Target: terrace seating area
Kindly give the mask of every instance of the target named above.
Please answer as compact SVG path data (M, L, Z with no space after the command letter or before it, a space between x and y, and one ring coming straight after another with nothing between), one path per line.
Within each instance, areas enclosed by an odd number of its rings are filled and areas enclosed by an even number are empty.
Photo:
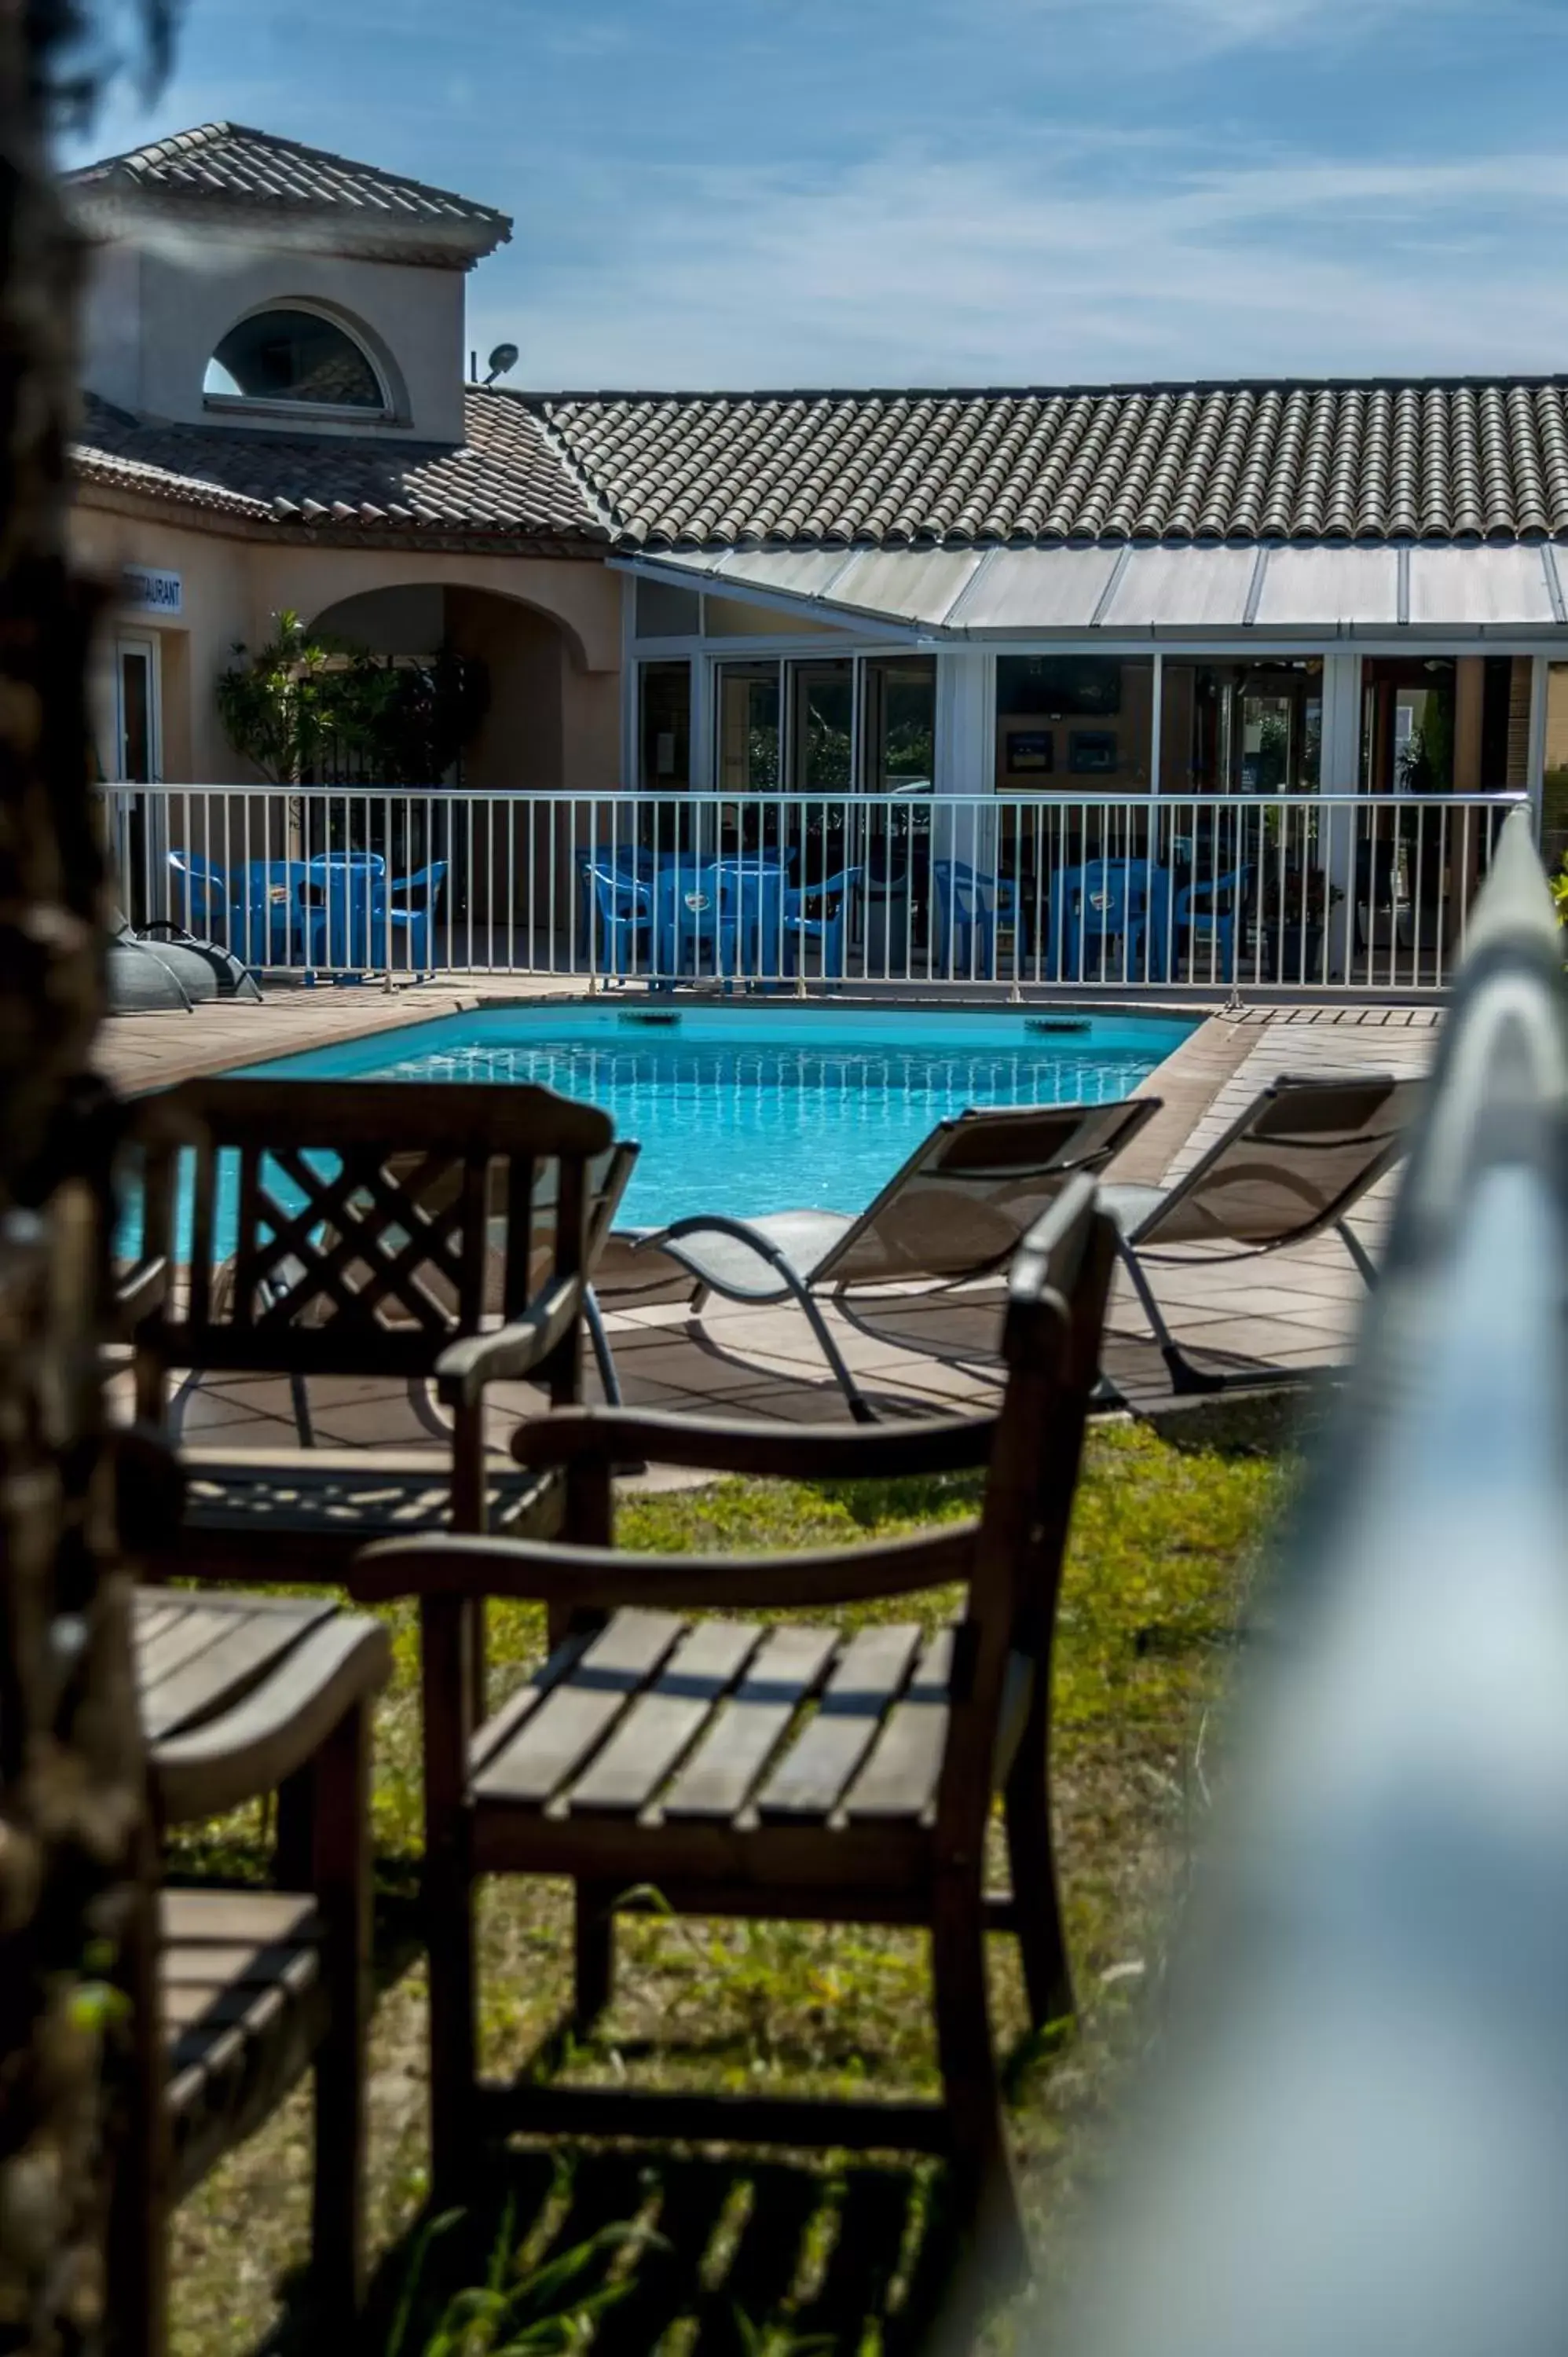
M373 852L323 853L310 858L256 858L227 866L193 851L171 850L166 856L175 921L198 938L230 949L251 967L340 971L388 968L414 974L430 973L435 963L435 927L449 863L435 860L413 874L389 877L385 856Z
M254 2050L191 2151L214 2157L262 2120L319 2054L317 2302L342 2315L362 2287L363 1944L317 1953L325 1924L364 1923L365 1760L367 1699L385 1668L380 1625L331 1603L285 1609L243 1593L261 1579L329 1580L376 1610L416 1599L425 1770L425 1878L412 1935L430 1952L434 2200L466 2201L483 2153L505 2135L894 2148L946 2161L958 2242L1000 2290L1027 2266L986 1986L992 1933L1017 1939L1034 2033L1059 2035L1072 2006L1048 1760L1054 1605L1087 1421L1112 1404L1178 1410L1171 1344L1199 1383L1294 1381L1346 1355L1362 1278L1326 1250L1334 1216L1349 1214L1358 1256L1376 1253L1407 1093L1431 1053L1430 1019L1209 1024L1127 1105L1059 1112L1047 1139L1009 1113L949 1124L835 1249L876 1258L870 1292L725 1298L671 1239L625 1233L616 1217L635 1150L600 1114L535 1091L407 1084L198 1082L151 1105L143 1134L143 1257L125 1296L135 1407L163 1435L183 1484L180 1513L143 1512L138 1546L148 1577L199 1585L146 1590L137 1635L165 1822L280 1785L279 1910L216 1895L212 1930L184 1895L169 1915L184 2104L193 2039L295 2018L265 1997L275 1974L316 2007L275 2066ZM563 2083L549 2055L516 2087L486 2080L476 2022L489 1999L471 1908L486 1878L556 1876L574 1885L572 2040L584 2034L612 1995L618 1914L650 1888L679 1915L929 1926L941 2103L647 2095ZM767 1558L622 1555L616 1523L629 1467L641 1491L700 1474L863 1481L976 1470L980 1518L897 1543ZM1267 1265L1228 1259L1218 1211L1235 1154L1297 1151L1257 1115L1273 1093L1333 1097L1338 1158L1307 1213ZM1163 1256L1155 1322L1096 1182L1176 1181L1219 1166L1204 1234ZM550 1642L521 1686L493 1686L485 1598L546 1604ZM347 1745L360 1767L333 1769L338 1847L312 1848L301 1794ZM944 1636L893 1599L955 1588L960 1617ZM944 1250L909 1261L908 1196ZM984 1878L993 1801L1003 1812L1006 1873ZM1369 1152L1341 1137L1345 1073ZM199 2180L205 2157L168 2182L171 2200Z
M120 786L106 790L106 812L134 926L171 925L229 948L254 973L585 978L591 986L832 993L857 985L947 991L1033 989L1345 994L1392 1003L1442 990L1463 950L1472 906L1515 798L1335 793L936 795L916 795L767 796L422 792Z
M1199 977L1234 982L1256 871L1247 864L1199 881L1191 867L1165 867L1147 860L1092 861L1059 868L1043 892L1038 877L983 871L961 859L939 857L923 865L918 899L906 877L906 971L947 980L1082 980L1095 976L1167 984ZM852 864L809 884L799 883L800 859L778 854L703 859L688 853L602 845L578 857L582 933L590 966L619 984L638 977L669 985L707 975L724 983L778 983L811 972L824 983L875 975L865 945L865 866ZM1284 977L1285 947L1271 932L1262 951L1271 970Z

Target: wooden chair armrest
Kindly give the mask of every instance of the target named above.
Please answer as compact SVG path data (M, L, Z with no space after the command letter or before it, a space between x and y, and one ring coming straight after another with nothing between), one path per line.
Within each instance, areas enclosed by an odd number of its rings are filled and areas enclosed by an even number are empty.
M612 1465L647 1462L784 1480L881 1479L985 1467L989 1463L996 1426L995 1417L931 1419L899 1426L772 1426L748 1422L658 1413L571 1407L528 1419L512 1435L511 1452L521 1465L538 1468L593 1460Z
M140 1262L115 1278L114 1304L122 1332L131 1331L155 1311L166 1306L170 1287L171 1270L166 1255L156 1255Z
M473 1406L490 1382L523 1379L547 1360L568 1336L583 1308L586 1280L573 1276L558 1279L517 1319L497 1330L456 1340L440 1355L435 1371L437 1395L449 1407Z
M380 1690L391 1676L392 1654L389 1634L380 1623L355 1615L327 1620L308 1633L267 1678L232 1708L207 1724L152 1747L152 1772L165 1824L177 1824L216 1815L274 1791L311 1760L350 1708Z
M347 1579L350 1593L363 1602L381 1602L403 1597L484 1597L548 1602L598 1612L630 1605L682 1610L814 1609L915 1593L969 1577L978 1524L967 1522L914 1538L788 1555L739 1557L655 1555L535 1542L456 1537L387 1541L370 1547L355 1557Z

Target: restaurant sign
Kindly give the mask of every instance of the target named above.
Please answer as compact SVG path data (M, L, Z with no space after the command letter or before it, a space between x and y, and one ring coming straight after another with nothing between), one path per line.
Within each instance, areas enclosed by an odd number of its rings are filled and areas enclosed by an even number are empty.
M122 579L122 605L125 610L178 617L183 611L182 576L178 573L139 565L128 565L124 570Z

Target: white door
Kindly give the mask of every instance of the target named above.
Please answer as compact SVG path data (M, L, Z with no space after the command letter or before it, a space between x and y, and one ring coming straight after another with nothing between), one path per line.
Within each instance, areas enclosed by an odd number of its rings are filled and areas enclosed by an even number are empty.
M121 786L155 783L162 773L159 735L158 650L156 639L122 637L115 644L114 676L116 780ZM166 914L164 826L153 797L121 792L116 798L115 851L120 871L120 889L129 920L136 926Z

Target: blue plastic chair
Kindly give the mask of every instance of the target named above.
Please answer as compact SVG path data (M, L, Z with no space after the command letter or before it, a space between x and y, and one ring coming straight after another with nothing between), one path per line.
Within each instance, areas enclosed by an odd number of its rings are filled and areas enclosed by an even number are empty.
M596 952L608 972L622 980L647 968L655 925L654 897L651 884L618 868L601 868L590 866L586 872L593 897L596 931Z
M950 978L991 978L994 973L996 907L992 886L964 862L938 859L932 863L937 933L937 965L941 975Z
M705 957L715 974L724 972L724 894L713 862L662 866L655 880L657 967L660 978L672 981L689 971L699 971Z
M431 952L432 925L449 865L446 860L430 863L425 868L388 883L381 879L373 880L371 900L371 963L387 959L389 927L391 963L393 967L403 966L419 974L430 972L434 963ZM406 945L406 956L398 957L400 942Z
M315 879L311 866L297 859L251 860L243 869L243 891L233 916L238 938L232 944L249 964L315 966L319 963L324 910L314 896Z
M1129 982L1142 978L1144 940L1148 927L1151 896L1158 894L1164 880L1163 871L1147 861L1100 860L1064 869L1053 879L1050 904L1050 973L1054 978L1081 978L1086 971L1098 972L1107 967L1107 943L1122 943L1122 954L1109 953L1109 967Z
M780 862L758 857L742 857L716 862L710 872L721 895L719 969L725 975L756 979L778 979L781 970L781 936L787 889L786 871Z
M183 850L169 850L166 858L174 879L178 921L196 937L227 946L235 895L226 870L203 856Z
M790 976L796 974L805 942L815 941L820 944L821 973L824 979L843 980L845 973L846 937L849 913L865 869L857 865L809 888L789 888L784 896L785 971Z
M385 891L386 861L381 855L364 851L318 855L309 862L310 892L323 920L317 963L340 970L361 971L380 962L374 922L377 890Z
M634 842L601 843L576 855L575 865L578 883L580 923L585 941L591 923L597 888L593 879L595 871L652 883L659 863L652 853Z
M1252 867L1245 865L1208 883L1187 885L1176 892L1169 919L1169 931L1178 951L1184 936L1190 946L1194 970L1187 979L1201 983L1209 972L1228 982L1235 980L1238 923L1251 880ZM1158 895L1154 905L1157 949L1163 972L1169 976L1171 942ZM1212 945L1214 959L1200 962L1199 952L1207 945Z

